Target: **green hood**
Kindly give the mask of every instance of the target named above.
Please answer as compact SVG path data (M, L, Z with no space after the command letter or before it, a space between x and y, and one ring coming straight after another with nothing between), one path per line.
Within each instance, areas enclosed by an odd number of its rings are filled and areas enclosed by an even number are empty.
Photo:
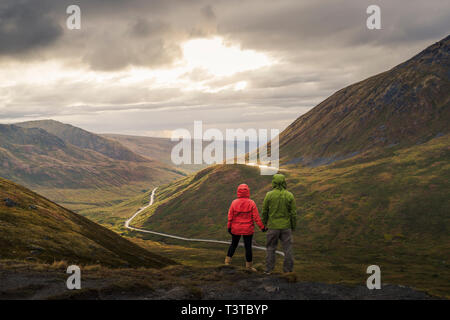
M269 191L264 198L262 216L263 224L270 229L288 229L295 230L296 225L297 213L296 205L294 197L292 193L286 190L286 183L285 176L281 174L277 174L273 176L272 181L273 190Z
M272 187L275 189L280 189L278 190L286 189L287 187L285 177L283 174L276 174L273 176L272 183Z

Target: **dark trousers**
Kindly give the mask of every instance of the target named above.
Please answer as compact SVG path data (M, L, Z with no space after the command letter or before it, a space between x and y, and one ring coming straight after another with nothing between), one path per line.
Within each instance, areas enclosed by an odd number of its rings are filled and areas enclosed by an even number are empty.
M253 235L243 235L244 245L245 246L246 260L248 262L252 262L252 241ZM233 256L238 245L241 237L241 235L232 235L232 241L229 248L227 256L231 257Z
M267 249L266 264L266 271L270 272L274 269L275 265L276 253L276 249L278 244L278 240L280 240L285 254L284 259L283 272L293 272L294 260L292 252L292 242L293 242L291 229L269 229L267 232L267 240L266 245Z

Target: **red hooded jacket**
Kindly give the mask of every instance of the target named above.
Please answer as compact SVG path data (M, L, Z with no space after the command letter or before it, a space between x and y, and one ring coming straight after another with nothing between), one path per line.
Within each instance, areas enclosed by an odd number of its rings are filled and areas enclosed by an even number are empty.
M260 229L264 229L264 226L260 218L257 207L253 200L250 199L250 192L249 188L246 184L242 184L238 186L237 193L238 198L233 201L229 209L228 216L228 229L231 228L231 233L235 235L250 235L254 233L254 223L256 222Z

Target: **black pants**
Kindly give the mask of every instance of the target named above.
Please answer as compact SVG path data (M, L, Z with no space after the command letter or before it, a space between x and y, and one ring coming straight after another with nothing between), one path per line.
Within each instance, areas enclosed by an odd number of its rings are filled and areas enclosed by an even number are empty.
M243 235L245 249L246 257L246 261L248 262L252 262L252 239L253 235ZM228 253L228 257L232 257L233 256L238 245L241 237L241 235L232 235L232 242L229 248Z

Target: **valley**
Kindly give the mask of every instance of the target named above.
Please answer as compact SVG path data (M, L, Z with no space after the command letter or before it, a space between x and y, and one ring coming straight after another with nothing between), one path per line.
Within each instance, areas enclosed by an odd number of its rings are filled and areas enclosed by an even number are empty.
M406 149L386 150L383 156L378 153L371 158L356 157L324 167L310 168L294 165L287 166L290 170L285 172L289 189L296 197L299 215L294 248L297 263L295 269L299 276L310 281L334 281L348 283L362 283L364 276L364 268L371 264L380 264L386 281L408 284L440 294L448 294L450 281L448 231L450 223L447 197L449 189L450 167L449 135L446 135L419 146ZM253 198L259 207L266 192L270 190L270 177L260 176L256 168L240 165L227 165L205 169L194 176L158 189L155 205L149 208L136 218L134 224L139 228L172 233L186 237L199 237L225 240L229 238L225 228L229 203L234 198L235 186L244 181L249 185ZM264 245L264 234L256 231L255 238L256 244ZM147 236L146 239L163 240L158 237ZM213 202L209 199L213 195Z
M296 273L306 280L325 282L362 283L366 266L376 264L381 267L385 281L409 285L439 295L449 296L450 288L450 237L450 204L448 198L450 191L450 137L449 132L450 82L448 78L450 63L450 37L446 37L399 66L340 90L297 120L280 134L281 171L287 176L288 189L295 195L298 211L298 227L294 234L295 240ZM142 212L134 221L135 227L165 233L173 233L188 238L228 239L226 224L228 206L235 197L236 186L243 182L249 185L252 198L260 208L266 192L271 190L271 177L260 175L257 168L243 165L215 165L172 183L158 188L155 205ZM264 244L264 234L256 232L255 237L256 244Z
M0 289L0 298L116 298L219 299L244 298L240 291L252 284L251 298L268 299L346 299L408 298L427 299L433 297L450 298L450 127L450 37L446 37L400 65L340 90L297 119L280 134L280 170L286 177L288 190L294 194L298 210L298 226L294 233L295 268L293 273L282 275L279 255L274 276L263 276L264 250L255 250L255 274L243 269L243 251L240 247L231 266L222 266L229 237L226 227L228 207L236 195L236 187L243 182L249 185L251 197L260 209L266 193L271 190L271 176L261 174L256 165L229 164L173 166L169 159L173 143L166 139L93 133L52 119L0 125L0 273L0 279L9 285ZM87 290L70 293L57 284L66 266L72 263L80 264L88 272ZM370 293L364 285L367 278L366 269L370 265L380 265L384 290ZM264 248L265 235L256 230L253 246ZM24 282L5 281L16 274L25 278ZM240 289L231 296L227 292L234 283ZM47 293L44 285L48 279L53 291Z

